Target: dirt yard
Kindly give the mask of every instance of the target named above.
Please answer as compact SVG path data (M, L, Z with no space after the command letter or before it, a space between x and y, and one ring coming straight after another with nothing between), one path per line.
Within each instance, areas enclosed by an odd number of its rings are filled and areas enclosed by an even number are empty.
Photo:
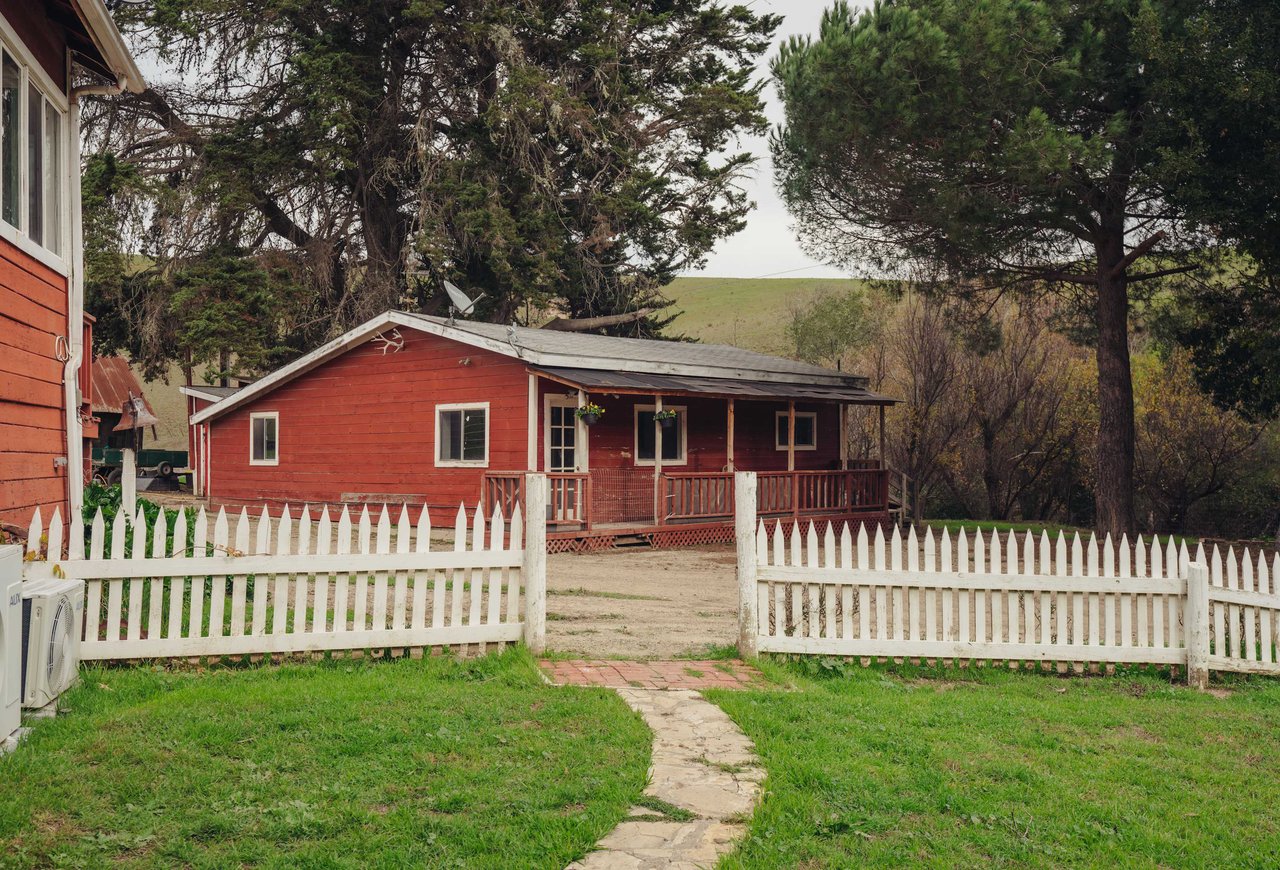
M548 557L547 646L552 651L594 657L669 658L681 655L705 655L707 648L736 642L736 604L735 555L731 544L696 548L665 550L636 549L607 551L595 554L559 554Z

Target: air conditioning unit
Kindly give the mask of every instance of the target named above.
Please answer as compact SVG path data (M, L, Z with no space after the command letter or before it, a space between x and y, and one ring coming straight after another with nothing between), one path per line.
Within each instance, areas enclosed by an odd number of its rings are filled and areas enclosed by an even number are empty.
M1 546L0 551L0 746L19 729L21 717L21 691L23 654L22 647L22 548L18 546Z
M22 703L24 707L39 708L48 705L73 684L78 674L80 642L84 615L84 583L79 580L53 578L28 582L23 585L22 620L24 638L22 676Z

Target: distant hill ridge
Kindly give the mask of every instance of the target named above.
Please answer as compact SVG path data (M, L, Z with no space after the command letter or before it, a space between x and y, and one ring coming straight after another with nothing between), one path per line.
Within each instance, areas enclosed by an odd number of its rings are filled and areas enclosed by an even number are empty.
M864 283L861 279L819 278L762 278L756 279L697 277L680 277L664 288L664 293L675 302L672 310L682 312L666 330L672 335L684 335L704 342L729 344L760 352L790 357L794 352L785 330L793 310L820 294L845 292Z

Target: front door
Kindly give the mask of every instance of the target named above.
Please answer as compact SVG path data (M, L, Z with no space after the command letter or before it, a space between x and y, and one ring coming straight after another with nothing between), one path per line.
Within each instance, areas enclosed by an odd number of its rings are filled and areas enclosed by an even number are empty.
M578 435L577 404L575 399L559 396L548 396L545 439L547 447L546 470L551 474L548 519L552 522L579 522L583 515L582 499L584 495L582 479L577 477L556 477L557 474L574 474L578 472L578 452L580 448Z
M572 473L577 471L577 431L576 402L562 399L553 399L548 408L546 437L548 448L547 471L553 473Z

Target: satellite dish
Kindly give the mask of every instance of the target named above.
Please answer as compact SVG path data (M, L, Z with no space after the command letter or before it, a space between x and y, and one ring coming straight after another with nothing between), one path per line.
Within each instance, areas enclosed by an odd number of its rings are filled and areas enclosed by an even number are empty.
M485 296L484 292L474 300L469 297L459 288L446 279L443 284L451 303L451 320L456 313L465 316L472 312L475 306Z

